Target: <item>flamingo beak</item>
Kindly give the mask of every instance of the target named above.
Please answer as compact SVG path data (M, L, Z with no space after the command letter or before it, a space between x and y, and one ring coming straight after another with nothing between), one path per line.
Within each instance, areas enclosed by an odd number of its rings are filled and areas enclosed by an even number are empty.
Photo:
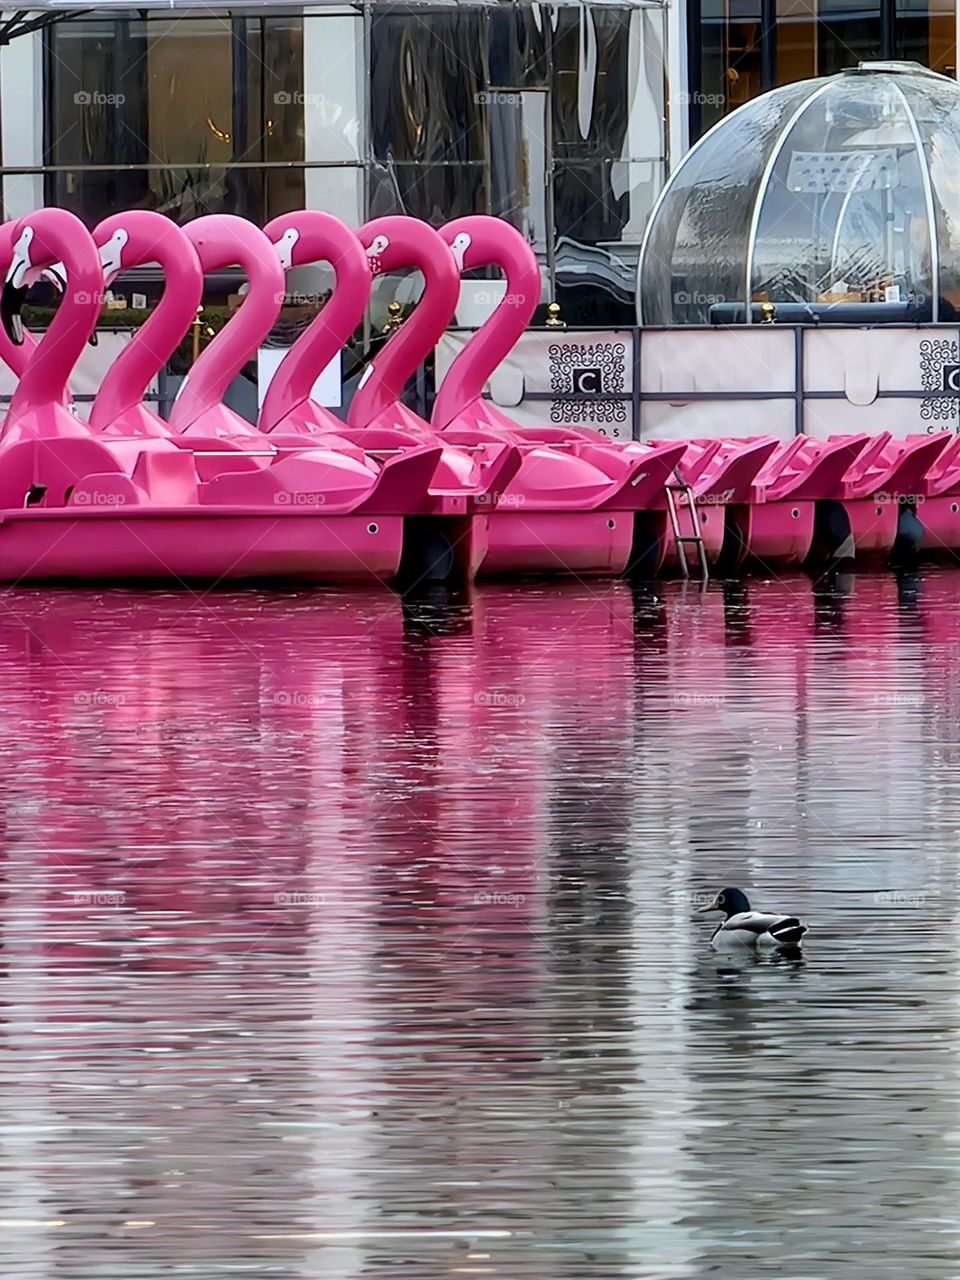
M61 295L66 292L67 278L67 272L64 262L58 262L40 270L40 278L52 284Z
M5 282L0 297L0 322L8 339L16 346L23 345L22 307L28 291L26 286L18 288L9 282Z

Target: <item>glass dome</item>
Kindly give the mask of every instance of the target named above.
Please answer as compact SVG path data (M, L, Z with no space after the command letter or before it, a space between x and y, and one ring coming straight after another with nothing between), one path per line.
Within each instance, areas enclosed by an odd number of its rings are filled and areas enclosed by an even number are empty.
M664 188L649 223L640 256L638 290L639 322L648 325L757 322L766 302L774 305L776 318L786 321L916 322L960 319L960 84L913 63L863 63L838 75L790 84L747 103L714 126L686 155Z

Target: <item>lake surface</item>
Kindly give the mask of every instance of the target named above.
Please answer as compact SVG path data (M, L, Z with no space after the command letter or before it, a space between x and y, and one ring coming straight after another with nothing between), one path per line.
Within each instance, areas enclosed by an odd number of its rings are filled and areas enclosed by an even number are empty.
M23 1280L390 1280L464 1276L546 1280L678 1277L956 1278L960 1268L960 574L941 571L906 579L862 576L814 586L808 578L634 590L624 584L483 587L470 599L403 603L389 592L215 593L8 591L0 595L0 867L0 1274ZM707 945L715 920L692 910L725 883L745 887L756 905L798 913L810 924L805 963L733 965Z

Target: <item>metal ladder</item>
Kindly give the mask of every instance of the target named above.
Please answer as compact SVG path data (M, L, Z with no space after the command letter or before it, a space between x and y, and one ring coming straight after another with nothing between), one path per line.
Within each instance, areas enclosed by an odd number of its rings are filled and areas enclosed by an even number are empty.
M681 477L678 469L674 469L673 480L665 485L665 494L668 513L679 562L681 576L685 579L689 579L690 573L685 551L685 544L696 544L702 584L709 582L709 567L703 540L699 533L697 520L695 500L691 487ZM675 495L679 493L685 496L691 516L691 525L695 532L691 535L682 535Z

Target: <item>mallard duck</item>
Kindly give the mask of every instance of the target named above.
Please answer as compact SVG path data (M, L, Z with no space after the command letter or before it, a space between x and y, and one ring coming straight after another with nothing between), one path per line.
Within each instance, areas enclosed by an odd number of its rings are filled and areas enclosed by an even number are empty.
M727 917L718 926L711 938L712 945L717 949L735 946L768 951L798 949L807 928L796 917L753 911L745 894L738 888L727 887L721 890L711 902L697 909L701 913L723 911Z

